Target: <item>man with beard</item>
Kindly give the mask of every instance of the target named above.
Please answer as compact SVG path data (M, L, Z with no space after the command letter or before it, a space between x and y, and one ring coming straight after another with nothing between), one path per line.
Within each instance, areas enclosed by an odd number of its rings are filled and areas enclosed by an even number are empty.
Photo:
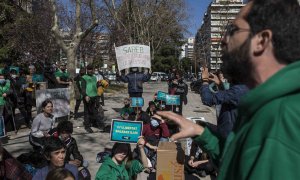
M217 179L241 180L246 179L299 179L300 173L297 168L300 164L300 140L299 136L300 116L300 86L299 82L300 62L300 7L297 0L252 0L243 8L229 27L223 41L224 55L223 62L225 66L223 71L233 79L237 79L246 84L252 89L243 98L239 106L238 117L233 130L226 139L226 144L224 144L206 128L192 123L184 118L171 112L156 112L161 116L177 123L182 131L170 137L174 140L186 137L191 137L205 149L216 162L221 162Z
M215 77L210 77L208 70L205 66L202 73L202 81L203 83L200 89L201 100L204 105L210 106L217 105L221 105L220 112L217 119L217 126L211 125L213 124L208 124L208 126L213 133L219 136L225 140L228 135L232 130L234 126L237 116L237 108L239 104L241 97L245 95L249 91L246 85L239 83L237 79L231 85L228 90L220 90L215 93L209 89L209 80L216 82Z
M99 97L97 93L97 80L95 76L93 75L94 73L94 69L92 65L88 65L87 68L87 74L82 76L81 83L81 89L84 105L84 122L85 130L90 133L94 132L91 128L91 123L95 124L98 128L103 128L103 117L99 117L99 108L101 108L100 102L99 101Z
M66 71L67 69L66 70L66 65L65 63L61 63L60 66L60 68L55 72L55 76L59 87L62 88L66 88L70 85L72 84L70 77L70 74Z

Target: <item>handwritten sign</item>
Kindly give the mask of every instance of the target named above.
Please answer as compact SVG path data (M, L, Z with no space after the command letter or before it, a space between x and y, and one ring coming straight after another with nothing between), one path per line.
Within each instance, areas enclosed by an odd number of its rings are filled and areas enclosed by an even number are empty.
M150 47L148 46L137 44L128 44L130 45L126 45L118 47L115 48L117 62L119 71L125 69L132 67L145 67L150 69L151 68L151 64Z
M132 97L131 100L131 107L143 107L144 105L144 99L141 97Z
M129 121L114 119L112 119L111 132L110 136L111 141L121 142L128 143L137 143L138 139L138 137L142 135L142 132L143 122L139 121Z
M54 117L59 117L66 116L69 114L70 110L70 96L69 89L67 88L56 88L58 89L53 89L37 90L36 93L36 102L37 112L40 113L42 109L41 105L43 101L44 101L47 99L51 100L53 104L53 113Z
M180 105L180 96L178 95L166 95L166 105Z
M166 97L167 93L166 92L158 91L157 94L157 100L164 101L166 101Z

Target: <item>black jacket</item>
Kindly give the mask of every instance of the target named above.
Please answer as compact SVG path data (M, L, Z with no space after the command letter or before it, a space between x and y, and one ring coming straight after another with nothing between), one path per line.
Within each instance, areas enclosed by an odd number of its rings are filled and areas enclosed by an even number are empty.
M126 75L121 75L120 80L126 83L128 83L128 93L142 93L143 91L143 83L149 81L150 77L151 79L151 74L148 73L146 74L139 72L133 72Z
M83 161L83 157L80 153L78 149L78 147L76 141L72 136L69 140L65 141L65 144L67 148L65 159L66 164L67 163L71 160L72 160L76 159L81 161L81 165ZM74 157L72 158L71 159L71 154Z

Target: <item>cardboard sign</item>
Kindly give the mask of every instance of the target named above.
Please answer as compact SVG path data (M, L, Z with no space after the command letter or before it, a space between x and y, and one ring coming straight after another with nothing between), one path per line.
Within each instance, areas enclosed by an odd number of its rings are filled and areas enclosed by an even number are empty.
M131 100L131 107L143 107L144 105L144 99L141 97L132 97Z
M0 117L0 138L6 136L5 127L4 119L2 115Z
M157 100L164 101L166 101L166 97L167 93L160 91L158 91L157 94Z
M180 96L178 95L166 95L166 105L180 105Z
M69 89L67 88L58 88L56 89L50 89L40 90L36 90L36 102L37 112L40 113L42 109L41 104L47 99L51 100L53 104L53 113L54 117L61 117L66 116L69 114L70 110L70 96Z
M180 180L184 179L184 161L185 157L184 150L182 149L180 144L176 144L173 142L159 142L159 144L157 152L157 160L156 179L159 180Z
M114 119L112 121L110 139L112 141L127 143L137 143L138 139L138 137L142 135L143 122L139 121L130 121Z
M132 67L145 67L150 69L151 68L151 64L150 47L148 46L137 44L128 44L130 45L126 45L118 47L115 48L117 62L119 71Z

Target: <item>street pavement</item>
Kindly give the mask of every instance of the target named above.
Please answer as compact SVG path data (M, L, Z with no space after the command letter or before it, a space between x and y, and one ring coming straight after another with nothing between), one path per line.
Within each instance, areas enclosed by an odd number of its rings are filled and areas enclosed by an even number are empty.
M76 139L79 149L85 160L89 161L89 165L88 169L90 170L93 180L100 164L96 162L96 154L99 152L104 151L104 148L111 148L114 143L109 141L109 133L100 132L97 128L91 128L96 132L92 133L86 133L83 126L83 103L82 103L79 111L82 116L76 120L71 119L74 125L74 131L72 136ZM216 120L215 109L206 106L202 104L200 96L189 89L188 98L188 104L185 106L183 106L183 117L204 117L207 121L211 123L216 124ZM10 132L8 133L9 137L8 141L2 140L5 143L4 146L14 157L16 157L21 154L32 150L32 148L28 141L28 134L30 133L30 129L29 129L24 126L22 126L18 133ZM120 117L118 112L122 107L124 98L128 96L127 89L116 93L105 93L105 105L104 107L105 111L104 113L106 118L105 124L109 125L112 119ZM161 91L167 92L167 82L150 82L148 83L144 83L144 90L143 97L145 100L145 105L143 109L146 110L149 101L153 99L154 92ZM201 179L210 180L209 176ZM141 179L146 179L144 174Z

